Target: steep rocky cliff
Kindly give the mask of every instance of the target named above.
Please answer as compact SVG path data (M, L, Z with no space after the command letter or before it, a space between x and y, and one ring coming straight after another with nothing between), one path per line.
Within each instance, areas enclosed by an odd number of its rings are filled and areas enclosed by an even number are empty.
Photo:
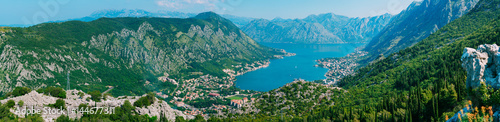
M370 52L372 61L380 55L378 54L388 55L415 44L426 38L431 34L452 21L468 13L476 4L480 0L424 0L422 1L417 1L411 4L407 9L402 11L400 14L396 15L390 23L377 35L367 45L364 50Z
M392 15L387 14L373 17L357 18L351 18L344 16L328 13L330 14L311 15L303 19L279 19L269 20L261 19L255 20L242 27L242 30L258 42L279 43L304 43L308 44L315 43L320 44L343 43L361 43L368 42L374 36L380 32L383 28L392 19Z

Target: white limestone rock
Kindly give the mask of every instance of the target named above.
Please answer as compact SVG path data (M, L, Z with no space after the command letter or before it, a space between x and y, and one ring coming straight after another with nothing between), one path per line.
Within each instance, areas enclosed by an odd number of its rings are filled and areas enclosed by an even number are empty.
M102 102L97 102L90 100L86 99L92 97L88 94L86 94L80 90L68 90L66 99L64 99L66 103L66 108L77 108L81 104L87 104L91 106L106 107L118 107L124 104L125 101L128 100L133 103L143 96L121 96L116 98L107 96ZM4 104L9 100L14 100L17 104L20 100L24 101L24 106L15 105L14 109L10 109L10 111L20 117L25 117L24 113L16 113L16 109L18 106L20 110L30 110L30 109L43 110L46 105L55 103L58 98L42 94L35 91L31 91L31 92L22 96L0 100L0 103ZM156 116L159 118L162 112L169 121L175 121L175 116L182 116L188 119L194 119L194 116L186 115L180 111L172 108L163 100L162 103L158 103L158 100L153 104L144 108L137 107L135 111L142 115L147 114L150 116ZM46 114L42 112L41 115L43 119L47 122L52 122L62 114ZM71 118L81 118L83 114L79 114L70 112L66 112L65 115L67 115ZM77 94L80 92L85 94L81 97Z
M462 67L467 71L467 80L466 84L467 88L474 88L480 86L482 82L496 89L500 88L500 78L498 77L500 72L500 58L500 53L498 52L499 48L496 44L491 45L489 44L479 45L478 49L469 48L465 48L462 55L461 59L462 63Z
M194 116L189 115L185 115L185 114L178 110L173 109L164 101L160 103L157 101L155 101L154 104L151 105L146 107L140 108L141 107L136 107L135 111L142 115L148 114L150 116L157 116L159 119L160 115L160 114L164 114L165 117L170 121L175 121L175 117L177 116L181 116L189 120L190 119L194 119Z

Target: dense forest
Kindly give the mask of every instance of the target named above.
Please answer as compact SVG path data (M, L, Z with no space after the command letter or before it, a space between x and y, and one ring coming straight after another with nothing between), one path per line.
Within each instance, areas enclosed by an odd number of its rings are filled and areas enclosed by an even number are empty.
M283 116L276 114L245 115L223 120L238 120L245 119L263 121L275 120L294 121L317 121L321 120L344 121L444 121L466 107L473 109L469 118L461 118L464 122L470 118L481 120L489 116L485 111L491 106L497 104L494 100L499 100L499 93L495 90L484 86L477 89L467 89L465 85L466 73L462 67L460 59L465 47L477 47L483 44L498 44L500 40L500 17L500 12L497 7L500 3L498 0L483 0L478 3L476 8L466 15L450 23L417 44L388 56L357 71L355 75L348 76L341 80L338 85L348 91L336 99L333 106L311 110L301 116ZM473 96L479 94L485 96ZM483 110L476 109L481 107Z
M452 116L466 106L471 98L468 94L475 91L474 89L466 89L465 83L466 79L466 73L461 64L460 58L465 47L476 47L483 44L497 44L500 42L499 13L497 6L500 2L497 0L483 0L478 3L477 7L468 14L452 22L419 43L415 45L388 56L384 59L360 69L354 75L346 77L340 81L339 86L348 90L348 94L341 97L340 103L328 108L312 112L311 116L316 120L321 119L341 120L382 121L399 121L403 120L424 121L444 121L448 117ZM473 106L490 106L495 103L479 102L474 102ZM491 94L495 92L491 90L487 93ZM491 99L498 99L494 95Z

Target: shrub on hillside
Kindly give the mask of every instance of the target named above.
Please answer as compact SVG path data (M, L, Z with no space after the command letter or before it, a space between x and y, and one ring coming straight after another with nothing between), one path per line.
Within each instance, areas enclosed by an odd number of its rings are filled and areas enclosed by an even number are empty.
M24 101L20 100L18 103L19 106L23 106L24 105Z
M139 107L143 107L148 106L154 103L155 97L153 93L149 93L145 96L138 99L140 100L136 100L138 101L134 102L134 106Z
M65 93L64 89L58 87L48 86L50 87L42 88L38 89L37 92L40 93L41 93L55 97L62 98L64 98L62 99L66 98L66 91Z
M12 108L15 104L15 101L13 100L8 100L6 104L6 105L8 108Z
M65 101L63 99L59 99L55 101L57 102L53 104L50 104L47 106L59 109L60 108L66 109L65 105Z
M88 93L91 95L91 99L94 101L100 102L102 98L102 95L100 91L93 91Z
M6 98L11 97L9 96L15 97L24 95L30 92L31 90L30 88L24 87L15 87L13 91L6 94L5 97Z

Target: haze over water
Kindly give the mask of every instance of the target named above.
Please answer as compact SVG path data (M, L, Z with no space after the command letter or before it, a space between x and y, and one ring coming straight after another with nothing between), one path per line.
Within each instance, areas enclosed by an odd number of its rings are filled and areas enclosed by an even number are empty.
M355 48L364 44L294 44L272 43L260 43L266 46L281 49L285 49L287 52L296 53L296 56L286 57L282 59L276 59L269 61L271 62L269 67L246 73L246 74L236 77L236 87L246 90L267 91L278 88L286 84L291 82L295 79L301 78L310 81L317 80L321 80L327 78L323 75L329 70L325 68L315 67L313 66L317 64L315 60L323 58L336 57L341 57L353 52Z

